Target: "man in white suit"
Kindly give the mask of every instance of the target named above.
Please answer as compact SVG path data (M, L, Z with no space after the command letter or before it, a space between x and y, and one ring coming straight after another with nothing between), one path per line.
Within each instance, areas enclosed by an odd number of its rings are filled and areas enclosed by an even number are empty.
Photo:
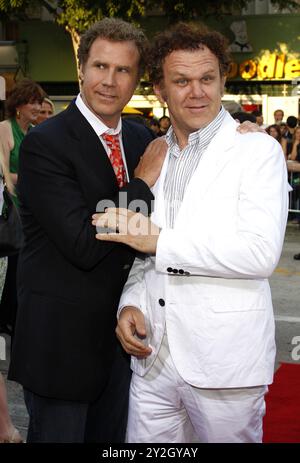
M136 259L121 297L117 334L125 350L132 355L132 376L128 429L128 442L189 442L196 437L201 442L262 442L262 419L265 413L265 393L273 378L275 350L273 309L268 279L278 262L283 244L288 209L288 190L285 160L280 146L273 138L261 133L240 134L236 130L237 124L220 104L229 61L224 40L217 32L201 33L190 26L181 24L158 35L153 43L150 61L150 74L157 96L168 105L172 126L166 136L168 151L160 176L153 189L155 205L151 219L124 209L108 209L97 224L117 231L98 235L98 239L125 243L145 254L145 259Z

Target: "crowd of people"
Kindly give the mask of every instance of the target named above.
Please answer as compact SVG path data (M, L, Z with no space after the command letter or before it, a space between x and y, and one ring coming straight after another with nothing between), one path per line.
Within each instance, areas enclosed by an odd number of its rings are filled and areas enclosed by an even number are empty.
M287 162L287 166L289 171L289 180L293 190L290 194L290 208L293 212L290 213L289 218L294 224L300 225L300 174L298 173L300 170L300 120L295 116L288 116L284 122L284 111L280 109L274 110L274 124L268 125L263 125L263 118L261 113L257 111L253 112L257 124L265 128L266 132L280 143ZM291 167L290 160L299 163L299 171L293 164ZM298 253L294 255L294 260L300 260L300 254Z
M157 35L150 46L141 30L120 19L105 18L91 26L81 37L78 53L80 92L68 108L53 117L54 107L39 85L27 79L18 83L7 100L8 118L0 124L1 147L3 154L2 171L20 211L25 239L20 255L9 257L0 312L1 328L12 335L12 350L8 378L22 384L29 418L27 442L125 442L162 442L262 442L262 420L265 413L265 395L273 378L275 354L274 318L268 278L278 263L283 243L288 212L288 186L283 143L279 144L277 125L283 121L277 110L270 136L256 124L245 122L240 125L224 108L221 102L230 61L224 36L216 32L202 32L192 25L180 24ZM158 99L168 107L169 115L145 125L121 116L145 70L146 64ZM4 383L0 378L0 440L19 442L23 440L9 419ZM287 117L286 156L289 139L298 133ZM290 156L296 151L294 138L290 144Z

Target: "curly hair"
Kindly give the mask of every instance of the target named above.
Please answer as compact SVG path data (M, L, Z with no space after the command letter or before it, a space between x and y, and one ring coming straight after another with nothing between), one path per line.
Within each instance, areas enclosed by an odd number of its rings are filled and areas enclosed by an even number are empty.
M229 69L229 65L231 60L227 50L228 46L227 39L222 35L215 31L208 31L208 29L185 23L178 23L173 27L163 32L159 33L154 37L148 57L148 69L150 81L154 84L158 84L163 78L163 64L166 57L176 50L181 50L192 51L202 49L206 47L215 55L219 62L220 74L222 76L226 75Z
M16 83L16 84L8 96L5 104L6 114L8 118L12 118L16 116L16 112L18 107L29 103L38 102L41 104L46 94L39 84L29 79L24 79Z
M139 67L139 76L143 75L145 68L146 58L149 46L148 41L142 30L127 22L117 18L105 18L93 24L81 37L77 55L79 65L84 65L88 60L90 49L93 43L97 38L101 38L116 42L121 42L130 41L134 42L138 50L140 56Z

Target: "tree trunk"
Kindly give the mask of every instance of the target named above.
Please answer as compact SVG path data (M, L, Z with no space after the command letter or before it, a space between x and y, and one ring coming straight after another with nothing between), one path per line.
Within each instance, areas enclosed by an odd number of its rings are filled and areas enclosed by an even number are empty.
M78 49L80 40L80 36L78 32L74 29L68 26L66 26L67 33L68 32L71 36L74 54L76 64L77 74L79 82L79 87L80 85L79 72L79 68L77 54Z

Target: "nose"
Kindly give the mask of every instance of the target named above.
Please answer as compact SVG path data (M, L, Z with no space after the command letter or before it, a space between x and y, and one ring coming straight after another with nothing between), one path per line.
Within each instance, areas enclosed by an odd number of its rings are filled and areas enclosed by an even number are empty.
M204 96L205 94L202 83L198 80L195 80L191 82L191 97L194 98L200 98Z
M109 86L110 87L115 85L115 74L114 69L110 68L108 68L105 73L102 80L102 84L105 86Z

